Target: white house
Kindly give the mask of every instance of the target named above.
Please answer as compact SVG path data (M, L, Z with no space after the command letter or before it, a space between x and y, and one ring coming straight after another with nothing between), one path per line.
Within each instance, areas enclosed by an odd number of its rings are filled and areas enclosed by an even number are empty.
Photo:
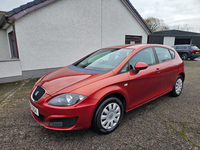
M100 48L108 46L132 43L147 43L148 35L152 33L148 26L133 6L128 0L47 0L35 0L33 1L7 12L0 12L0 83L13 81L30 78L39 77L53 70L70 64L91 52Z

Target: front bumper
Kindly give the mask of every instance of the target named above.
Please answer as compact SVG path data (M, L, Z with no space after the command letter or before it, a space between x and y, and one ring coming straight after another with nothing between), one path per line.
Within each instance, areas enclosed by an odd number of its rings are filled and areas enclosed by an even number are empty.
M39 101L35 103L30 98L30 103L35 107L37 108L39 112L39 116L37 116L31 109L31 113L33 117L39 124L48 129L57 130L69 130L82 129L90 128L93 115L97 102L97 100L92 98L88 97L82 101L72 106L63 107L53 106L49 105L48 102L51 98L52 97L46 94Z

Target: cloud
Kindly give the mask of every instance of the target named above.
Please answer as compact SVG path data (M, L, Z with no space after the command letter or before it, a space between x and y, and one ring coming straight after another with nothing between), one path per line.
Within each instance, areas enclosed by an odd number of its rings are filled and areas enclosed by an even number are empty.
M145 0L136 1L134 0L130 0L130 1L143 18L153 17L158 18L164 20L164 21L167 25L171 26L179 24L189 24L187 25L193 28L193 31L199 32L200 30L200 25L196 25L199 24L200 16L200 0L161 0L163 1L157 0L153 0L149 1Z
M9 11L15 8L27 3L32 1L34 0L0 0L0 10L3 11Z

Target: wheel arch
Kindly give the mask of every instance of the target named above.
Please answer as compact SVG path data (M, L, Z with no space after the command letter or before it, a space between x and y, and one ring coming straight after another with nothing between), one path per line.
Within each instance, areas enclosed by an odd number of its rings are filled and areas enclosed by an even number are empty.
M182 72L178 74L181 76L182 76L184 82L185 78L185 74Z
M101 103L106 99L110 98L111 97L115 97L119 98L123 105L125 113L126 111L126 100L124 96L125 95L123 95L120 93L110 93L110 94L103 98L99 104L98 103L97 109Z

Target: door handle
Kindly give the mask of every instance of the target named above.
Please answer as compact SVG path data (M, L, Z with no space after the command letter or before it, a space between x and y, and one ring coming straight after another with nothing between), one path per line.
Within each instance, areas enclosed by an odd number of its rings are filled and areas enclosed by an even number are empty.
M160 69L158 68L156 69L157 73L160 73Z

